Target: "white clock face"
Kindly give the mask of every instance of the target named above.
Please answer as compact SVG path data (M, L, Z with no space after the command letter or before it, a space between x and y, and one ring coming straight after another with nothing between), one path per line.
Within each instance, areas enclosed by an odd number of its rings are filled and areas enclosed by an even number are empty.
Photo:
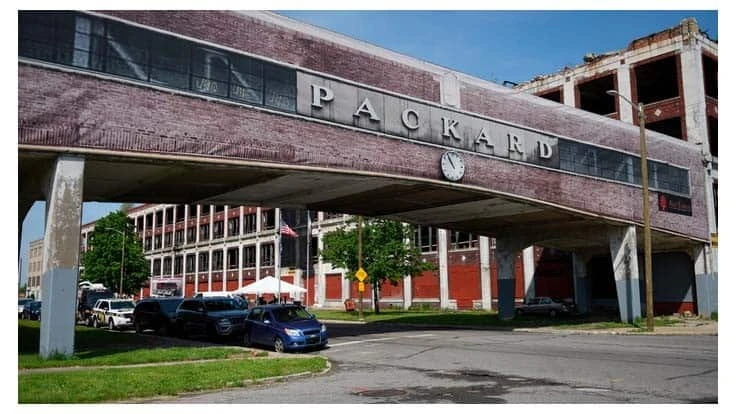
M451 181L459 181L463 177L465 170L464 160L459 153L452 151L448 151L443 154L441 160L441 169L444 176Z

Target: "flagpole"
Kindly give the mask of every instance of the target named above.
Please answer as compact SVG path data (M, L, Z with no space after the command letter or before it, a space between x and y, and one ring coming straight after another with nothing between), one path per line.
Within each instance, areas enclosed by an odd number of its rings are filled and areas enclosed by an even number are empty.
M306 295L305 304L307 309L309 306L309 280L310 258L310 252L311 230L311 215L309 210L307 210L307 224L306 247Z
M281 296L280 298L281 290L280 265L280 260L282 245L282 241L281 230L282 224L281 211L279 208L279 221L277 234L278 244L278 251L276 254L275 262L276 266L275 267L275 271L277 275L278 284L277 293L278 291L277 299L277 303L281 303Z

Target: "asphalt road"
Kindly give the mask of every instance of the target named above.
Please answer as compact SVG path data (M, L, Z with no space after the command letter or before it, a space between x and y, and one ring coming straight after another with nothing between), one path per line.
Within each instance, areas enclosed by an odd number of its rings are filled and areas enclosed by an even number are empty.
M225 391L184 396L158 401L168 403L288 403L311 404L352 403L617 403L718 403L718 381L717 336L650 336L601 334L593 335L453 329L427 329L392 326L329 324L330 347L315 354L327 355L333 367L327 374L289 379Z

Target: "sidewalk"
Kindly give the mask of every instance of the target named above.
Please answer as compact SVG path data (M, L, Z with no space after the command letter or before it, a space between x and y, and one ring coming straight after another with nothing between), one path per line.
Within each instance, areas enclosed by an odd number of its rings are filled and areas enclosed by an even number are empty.
M513 331L520 332L538 332L586 334L633 335L709 335L718 336L718 322L716 321L697 318L680 318L679 322L675 324L666 326L655 326L653 332L649 332L644 329L634 327L620 328L584 329L563 329L552 327L526 328L517 328Z

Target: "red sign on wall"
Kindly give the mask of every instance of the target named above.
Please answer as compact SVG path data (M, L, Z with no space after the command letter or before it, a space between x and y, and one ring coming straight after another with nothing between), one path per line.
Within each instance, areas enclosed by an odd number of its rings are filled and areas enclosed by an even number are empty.
M658 196L658 203L659 211L674 213L683 215L692 216L692 207L691 200L687 198L670 195L668 194L660 193Z

